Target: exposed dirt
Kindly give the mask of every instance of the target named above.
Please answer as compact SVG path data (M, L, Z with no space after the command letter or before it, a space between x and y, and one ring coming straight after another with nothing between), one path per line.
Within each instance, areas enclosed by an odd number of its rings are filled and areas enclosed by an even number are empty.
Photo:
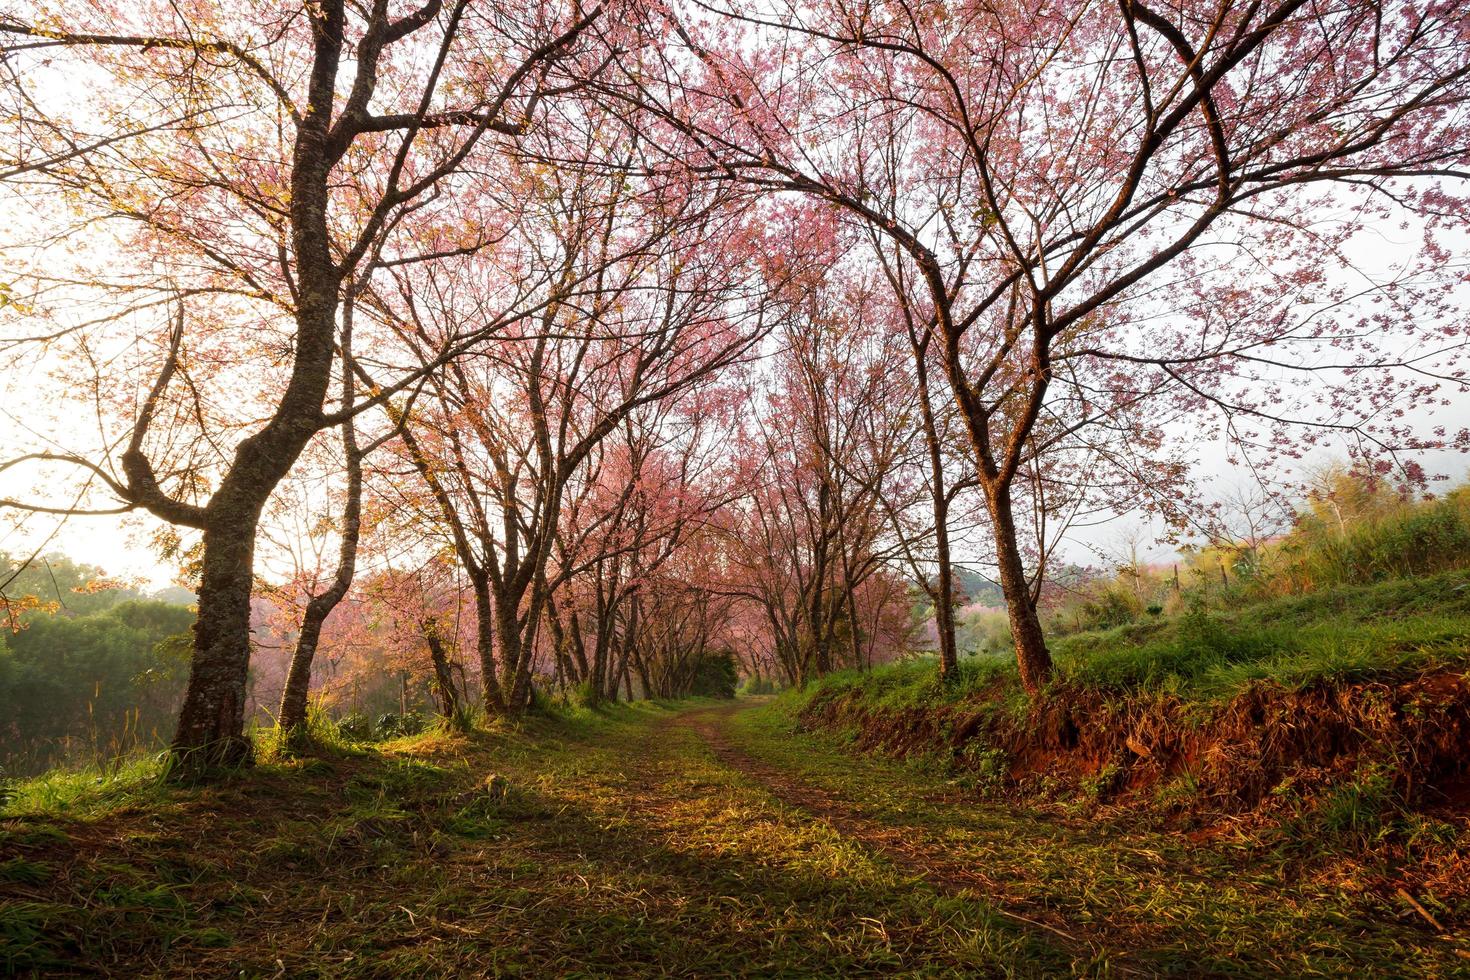
M815 698L801 717L808 728L854 731L857 747L902 756L952 751L959 769L970 765L977 747L1000 752L1005 788L1018 797L1086 791L1101 802L1204 820L1290 806L1303 795L1366 778L1385 779L1395 798L1413 809L1454 818L1470 816L1464 804L1470 768L1470 677L1448 670L1394 682L1322 682L1293 691L1263 682L1220 704L1204 705L1161 694L1112 695L1090 690L1059 690L1019 720L984 698L901 710L875 709L854 693ZM1188 793L1159 792L1172 782L1187 782Z

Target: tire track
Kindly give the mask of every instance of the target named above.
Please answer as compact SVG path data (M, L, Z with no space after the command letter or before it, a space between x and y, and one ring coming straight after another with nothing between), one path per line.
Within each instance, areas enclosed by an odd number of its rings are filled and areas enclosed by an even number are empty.
M758 783L777 800L812 815L843 836L860 843L900 869L951 897L978 897L1000 915L1031 928L1044 930L1061 939L1078 958L1095 959L1105 952L1116 954L1116 948L1104 945L1049 909L1029 910L1028 916L1002 906L1002 899L1017 899L999 882L971 866L956 861L949 853L906 828L886 825L854 813L840 798L779 768L747 754L730 741L723 728L730 716L746 708L739 704L680 714L672 723L698 733L720 763Z

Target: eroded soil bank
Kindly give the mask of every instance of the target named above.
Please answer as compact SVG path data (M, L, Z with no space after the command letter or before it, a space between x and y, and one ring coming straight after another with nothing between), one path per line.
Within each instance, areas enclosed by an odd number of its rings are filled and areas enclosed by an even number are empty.
M815 693L799 711L798 727L841 737L860 750L937 763L977 796L1088 814L1094 819L1135 821L1188 833L1194 840L1249 832L1258 843L1317 843L1322 854L1366 858L1385 884L1430 890L1463 921L1470 893L1470 678L1458 671L1438 671L1391 681L1321 680L1293 690L1263 681L1224 701L1187 700L1163 693L1124 695L1063 686L1033 706L1019 709L981 691L956 702L887 706L860 685Z

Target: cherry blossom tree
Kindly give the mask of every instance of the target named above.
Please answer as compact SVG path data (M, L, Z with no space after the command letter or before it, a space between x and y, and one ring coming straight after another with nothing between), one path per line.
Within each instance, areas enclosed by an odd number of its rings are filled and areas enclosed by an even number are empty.
M11 289L9 349L29 340L105 370L111 420L98 451L38 449L26 461L71 464L103 495L202 535L202 562L191 678L173 747L187 770L247 762L252 750L242 731L249 647L248 621L256 523L270 494L317 431L340 425L353 408L328 405L343 290L374 252L396 265L423 258L397 233L446 204L445 193L473 162L531 130L546 98L575 84L587 69L575 65L579 38L604 7L429 0L398 13L384 0L369 3L111 4L78 0L45 10L9 7L0 14L4 50L5 145L21 148L1 164L13 200L30 198L64 205L16 222L18 234L46 236ZM76 273L47 271L61 244L89 227L134 261L85 264ZM175 312L171 329L147 331L146 318L170 306ZM109 301L116 307L104 338L96 315L79 312ZM117 375L126 368L141 393L120 392ZM470 234L455 247L475 247Z
M1211 415L1230 454L1264 463L1336 434L1384 450L1470 443L1466 430L1421 433L1411 414L1464 389L1462 294L1449 248L1467 213L1460 181L1470 173L1470 44L1464 5L1414 0L1386 3L1224 0L1099 4L954 3L911 0L874 6L841 2L698 5L699 19L664 10L652 43L624 55L622 81L602 89L661 146L716 179L817 198L887 242L923 296L922 326L939 358L971 443L1024 686L1036 694L1052 673L1018 525L1018 480L1061 446L1116 436L1086 465L1117 465L1095 479L1166 507L1188 504L1166 447L1169 423L1201 427ZM1414 255L1396 265L1361 261L1371 234L1401 225L1422 240Z
M653 604L670 601L671 593L679 588L708 595L728 593L718 553L719 529L727 508L744 493L723 439L739 403L737 388L728 381L708 381L676 395L639 408L593 453L568 497L549 580L546 621L557 673L564 684L580 686L587 700L616 699L619 685L631 693L631 676L636 671L643 692L651 692L653 648L646 640Z
M569 488L594 451L639 408L677 395L746 357L766 329L768 277L757 261L765 252L741 194L695 181L679 167L651 170L636 157L636 144L609 152L605 130L571 119L566 128L539 134L507 177L527 189L517 228L496 250L494 263L477 254L459 265L442 264L404 279L399 289L407 316L405 336L431 358L442 336L472 332L504 280L547 282L549 298L536 315L499 326L494 342L428 376L432 396L406 420L400 448L428 489L428 503L464 567L475 592L485 704L493 714L518 713L529 705L533 662L552 584L547 577Z
M738 450L749 472L742 479L751 487L730 528L732 560L742 567L741 588L763 609L775 641L774 650L790 682L800 684L842 665L860 666L872 658L863 651L872 638L863 627L874 617L862 608L870 580L890 576L899 547L891 537L889 517L902 490L898 472L912 438L912 391L908 384L906 343L887 321L893 304L873 300L871 285L829 264L821 280L809 283L779 332L780 350L773 355L763 383L752 393L751 417Z

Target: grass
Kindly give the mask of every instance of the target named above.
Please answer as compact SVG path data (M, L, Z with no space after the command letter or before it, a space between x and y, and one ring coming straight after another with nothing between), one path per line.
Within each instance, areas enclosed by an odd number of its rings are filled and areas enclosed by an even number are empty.
M0 810L0 815L17 817L51 815L83 819L100 817L120 807L132 807L157 802L166 796L164 763L158 755L127 760L104 766L91 766L74 770L57 769L33 778L12 781L7 784L7 798Z
M1429 934L1415 912L1373 887L1305 874L1292 859L1231 836L1204 843L975 802L938 769L850 755L839 741L792 733L795 693L736 715L710 703L560 708L519 728L467 733L438 731L344 754L263 764L226 782L194 787L172 786L144 765L105 781L32 780L0 814L0 974L75 972L363 977L493 975L643 976L1076 975L1179 972L1191 975L1447 975L1462 963L1455 944ZM1353 832L1372 833L1377 774L1367 773L1354 790L1333 801L1331 816ZM939 856L938 882L949 865L982 877L985 887L943 887L921 881L901 853L916 846ZM709 718L754 766L744 766L713 750L691 721ZM790 799L787 781L827 793L841 818ZM1453 924L1458 913L1424 892L1415 899ZM919 681L904 673L891 694Z
M686 706L567 709L516 730L396 740L359 755L261 765L226 783L183 789L146 776L46 794L28 785L0 815L0 850L26 862L12 880L0 881L0 974L65 971L321 976L478 975L855 975L884 973L1055 975L1072 961L1050 938L1019 927L983 901L961 901L925 888L824 824L786 807L713 759L695 733L675 723Z
M1326 678L1349 680L1470 663L1470 572L1454 571L1428 577L1330 589L1314 594L1273 599L1243 606L1231 612L1196 612L1108 630L1067 636L1053 643L1060 678L1080 686L1116 691L1163 689L1182 696L1208 699L1232 696L1254 680L1270 679L1292 688Z
M1119 694L1162 691L1193 700L1225 700L1257 681L1268 680L1293 689L1328 678L1349 681L1470 665L1470 571L1461 570L1421 578L1333 588L1316 593L1244 604L1229 612L1201 610L1174 617L1159 616L1124 626L1050 639L1058 684ZM842 670L799 692L787 692L788 703L799 706L815 698L859 691L864 705L877 710L904 710L972 700L981 695L990 708L1019 717L1028 709L1013 660L985 657L962 658L956 679L941 683L932 657L918 657L883 665L866 672Z
M823 790L848 811L896 834L909 846L931 849L959 868L978 869L994 883L989 896L1030 916L1056 915L1093 944L1096 962L1128 973L1236 976L1303 976L1348 975L1444 976L1470 973L1470 943L1465 935L1437 936L1385 881L1363 877L1356 869L1303 861L1297 848L1273 849L1244 833L1228 832L1205 841L1121 823L1067 818L1006 805L980 803L956 790L955 780L936 767L907 766L887 757L853 754L840 738L794 732L800 698L784 697L765 708L734 716L730 737L749 756ZM1381 774L1369 773L1334 799L1329 817L1354 830L1368 833L1380 816ZM1447 907L1430 893L1415 899L1450 923L1470 921L1470 909Z

